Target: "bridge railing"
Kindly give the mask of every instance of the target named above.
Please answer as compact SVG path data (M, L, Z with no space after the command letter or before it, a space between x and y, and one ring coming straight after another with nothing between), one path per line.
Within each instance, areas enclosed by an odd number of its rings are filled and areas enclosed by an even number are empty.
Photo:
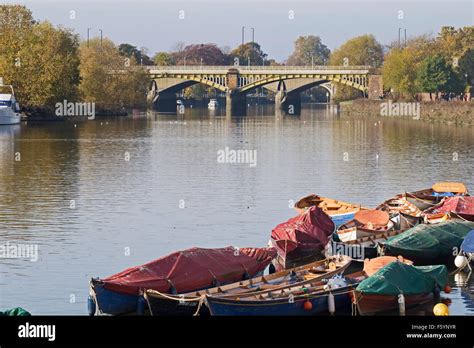
M232 65L228 66L190 65L186 66L182 65L176 65L174 66L146 66L145 68L149 70L158 70L164 71L177 70L181 71L186 70L186 71L213 70L218 70L227 71L230 69L237 69L240 71L282 71L293 70L291 71L300 70L308 71L311 70L369 70L374 68L370 66L300 66L250 66L242 65L236 66Z

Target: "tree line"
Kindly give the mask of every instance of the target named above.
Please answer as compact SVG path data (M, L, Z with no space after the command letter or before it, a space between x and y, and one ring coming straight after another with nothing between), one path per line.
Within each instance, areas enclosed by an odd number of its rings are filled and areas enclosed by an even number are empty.
M474 27L457 28L444 26L436 37L425 35L411 38L404 44L394 42L385 46L378 42L373 35L363 35L350 39L332 52L317 35L300 36L295 40L292 54L282 63L269 58L257 42L249 42L232 49L211 43L186 45L178 42L170 52L158 52L151 58L145 50L126 43L117 45L107 38L83 41L71 30L60 26L56 27L46 21L36 21L28 8L18 5L0 5L0 75L6 84L13 84L24 107L31 110L50 108L62 100L95 102L97 110L108 110L120 107L138 107L145 106L147 83L146 65L255 65L269 66L284 65L300 66L323 65L368 65L379 69L383 76L386 92L394 98L411 99L421 92L436 93L461 93L472 84L474 77ZM337 86L337 101L361 97L360 92L346 86ZM190 98L198 98L210 93L210 87L195 85L185 90L184 95Z

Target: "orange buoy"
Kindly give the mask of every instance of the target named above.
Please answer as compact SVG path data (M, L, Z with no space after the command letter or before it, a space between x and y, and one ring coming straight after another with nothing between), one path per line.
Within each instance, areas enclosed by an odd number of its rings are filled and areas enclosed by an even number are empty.
M448 285L447 284L444 288L444 292L449 294L450 292L451 294L451 290L452 290L450 286Z
M312 301L307 300L305 301L303 306L304 310L309 311L311 311L313 307L313 306L311 302Z

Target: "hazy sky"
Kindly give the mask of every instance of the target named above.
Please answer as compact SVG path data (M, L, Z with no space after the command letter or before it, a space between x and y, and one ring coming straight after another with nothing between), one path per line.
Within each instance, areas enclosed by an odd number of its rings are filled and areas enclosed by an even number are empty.
M294 40L300 35L318 34L330 49L336 48L349 38L366 33L374 34L381 43L386 44L398 39L398 27L406 28L408 36L429 33L437 34L441 26L449 25L457 27L473 25L474 11L473 0L436 1L418 0L410 1L406 0L396 1L381 0L377 1L335 0L323 1L235 0L179 1L143 0L61 1L45 0L15 1L6 0L2 2L24 4L32 10L35 19L46 20L72 28L85 39L88 27L92 28L90 36L98 36L100 27L105 35L117 43L127 42L139 47L147 47L151 56L158 51L168 51L179 41L186 43L215 43L221 46L235 47L241 42L241 27L246 26L246 42L251 40L251 27L255 27L255 39L270 57L280 61L286 59L292 51ZM399 19L399 11L403 11L403 19ZM71 11L75 11L75 19L71 18Z

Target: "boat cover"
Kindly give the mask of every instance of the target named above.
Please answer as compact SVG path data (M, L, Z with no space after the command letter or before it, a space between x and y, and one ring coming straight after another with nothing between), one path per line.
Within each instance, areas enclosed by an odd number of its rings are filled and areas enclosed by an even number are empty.
M434 291L436 283L442 290L446 284L448 275L447 267L443 265L425 266L418 266L408 265L399 261L390 263L371 276L361 282L356 289L356 290L365 294L392 295L397 295L401 293L405 295L409 295L429 293Z
M140 266L133 267L101 280L105 288L119 293L137 295L141 289L151 289L166 293L183 293L242 280L245 276L252 277L263 271L276 255L276 250L272 248L244 248L240 249L232 247L209 249L195 247L190 249L179 251Z
M370 259L365 259L364 262L363 271L369 276L373 275L374 274L379 270L386 266L387 264L398 261L408 264L413 264L413 262L407 259L405 259L401 256L396 257L392 256L378 256L380 257L373 258L369 260Z
M16 308L9 309L2 312L0 312L0 316L31 316L31 314L27 311L24 309L20 307L16 307Z
M389 222L389 215L387 212L379 210L362 210L355 213L354 218L357 222L363 225L367 225L371 224L375 227L381 227L386 226Z
M474 230L471 230L465 238L462 244L461 245L461 249L465 252L470 253L474 253Z
M428 251L431 256L439 256L441 257L453 255L453 248L459 248L465 237L474 227L474 222L456 221L447 221L436 224L420 224L398 235L389 238L385 244L385 248L393 255L404 254L404 251L408 251L412 255L424 256Z
M329 241L330 238L335 229L335 225L331 218L321 209L316 206L312 206L303 213L280 224L275 227L272 232L271 237L275 241L277 246L282 248L287 251L294 250L300 246L313 248L315 252L322 251Z
M439 213L445 214L451 212L462 215L470 215L474 216L474 197L470 196L455 196L453 197L449 197L444 199L438 204L426 210L424 214L441 214Z

